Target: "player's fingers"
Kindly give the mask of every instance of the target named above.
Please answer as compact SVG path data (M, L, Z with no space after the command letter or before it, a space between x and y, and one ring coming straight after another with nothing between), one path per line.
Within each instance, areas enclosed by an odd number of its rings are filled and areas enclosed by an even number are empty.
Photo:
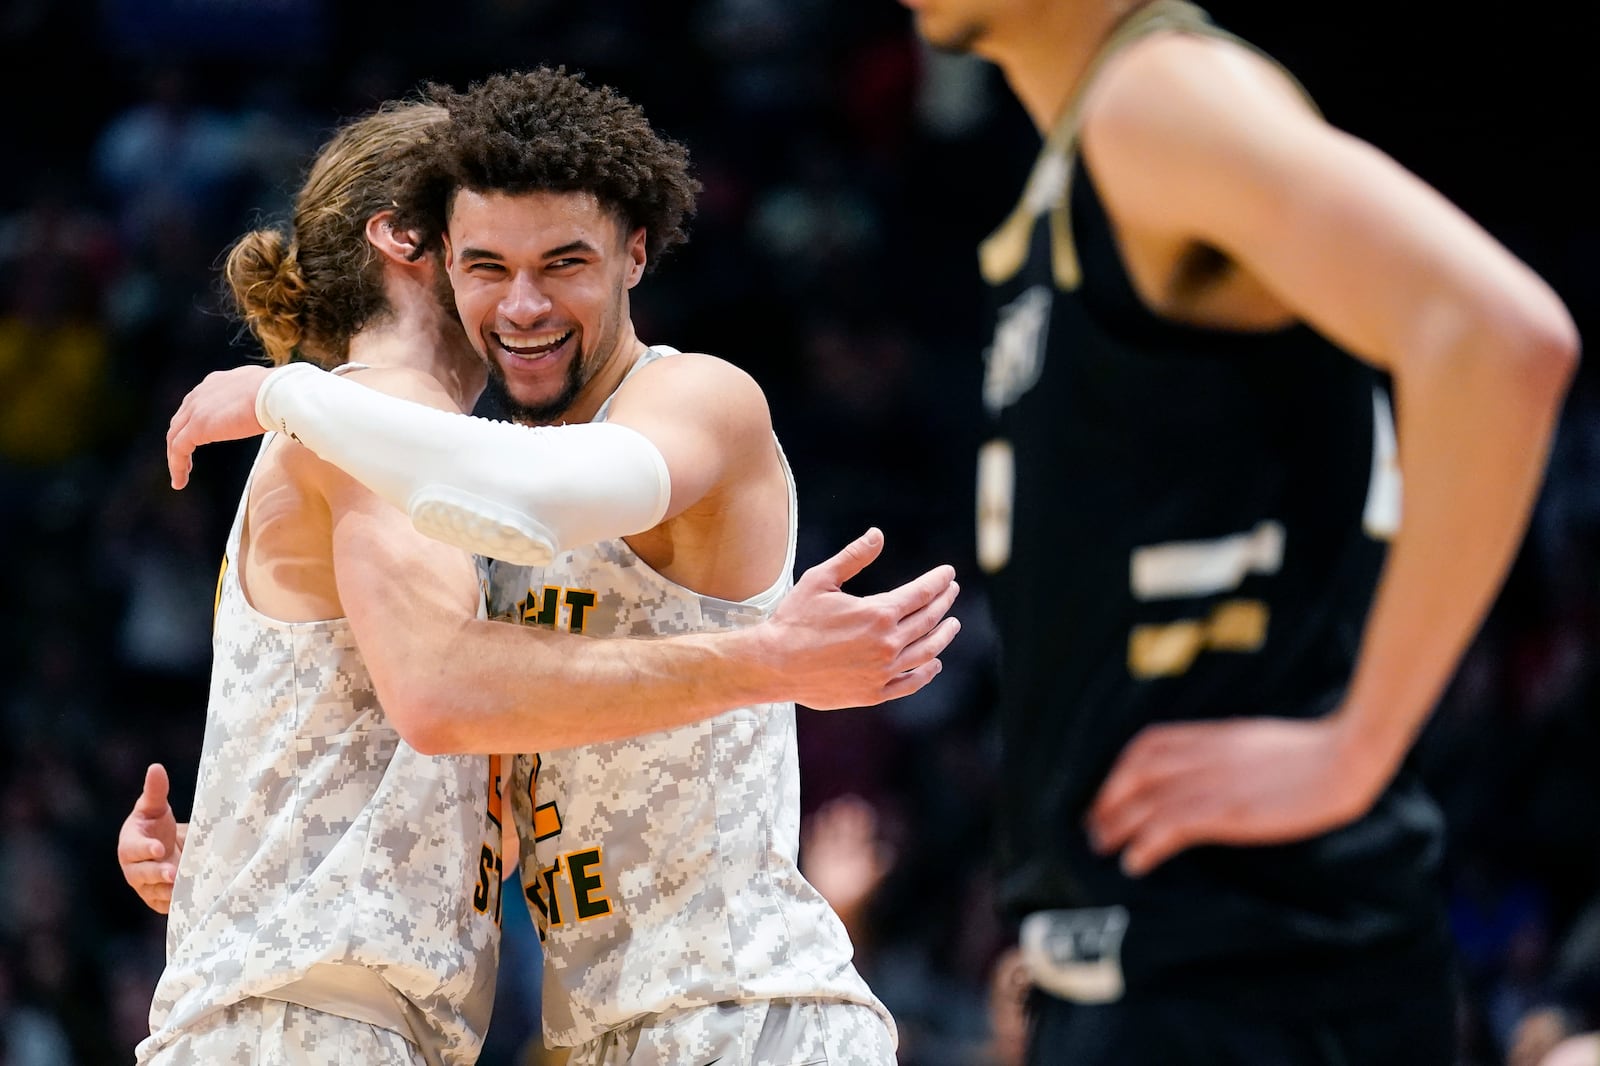
M1086 826L1091 845L1098 854L1109 855L1122 850L1141 832L1158 809L1161 797L1155 789L1132 794L1117 804L1103 808L1096 806Z
M192 416L181 407L167 435L166 456L171 484L174 489L182 489L187 483L192 466L192 459L194 448L192 429Z
M172 891L170 887L155 886L138 893L142 901L153 910L162 914L168 914L170 910Z
M1090 810L1091 820L1108 817L1112 811L1129 803L1170 775L1174 745L1165 726L1151 726L1141 731L1130 741L1119 755L1099 790Z
M801 580L814 575L815 579L824 581L831 587L839 587L859 574L882 554L884 535L875 527L871 527L833 556L807 570Z
M1138 835L1131 839L1123 850L1120 862L1123 870L1129 877L1142 877L1183 850L1203 841L1203 835L1198 822L1175 812L1167 818L1158 816L1149 820Z
M160 861L121 862L121 868L127 883L141 893L163 886L169 886L175 882L176 874L176 865L170 862Z
M947 564L943 564L896 588L869 598L888 604L898 618L905 619L949 592L951 586L955 584L955 569Z
M1131 759L1125 750L1114 763L1111 770L1101 784L1088 811L1087 824L1092 836L1098 839L1106 832L1108 822L1119 817L1119 812L1125 808L1144 784L1136 759Z
M1168 784L1167 776L1158 761L1137 745L1137 738L1115 763L1091 805L1086 825L1096 849L1105 855L1121 849L1163 800Z
M193 408L191 400L192 392L184 397L169 422L168 438L170 439L174 433L191 415Z
M876 702L881 703L905 697L919 691L934 679L942 670L942 662L935 658L913 669L897 675L880 689L881 698Z
M160 860L166 857L166 846L158 839L148 835L138 826L125 823L117 844L117 859L125 870L135 864L150 861Z
M176 827L176 842L178 851L181 853L185 845L189 823L186 822L182 823L178 823Z
M960 585L952 580L934 599L901 619L900 628L907 638L919 637L935 629L954 603L960 592Z
M177 408L169 422L169 426L165 436L165 445L169 471L173 465L176 441L183 430L189 416L187 401Z
M913 669L941 655L959 632L961 627L959 619L946 617L932 630L907 645L897 657L894 666L898 673Z
M154 763L148 765L141 793L134 807L134 813L150 817L155 817L164 814L168 807L169 779L163 764Z

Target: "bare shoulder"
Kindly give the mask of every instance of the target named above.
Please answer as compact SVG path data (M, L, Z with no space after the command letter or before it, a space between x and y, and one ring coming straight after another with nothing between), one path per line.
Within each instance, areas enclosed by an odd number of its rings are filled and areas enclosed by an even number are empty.
M459 412L461 409L441 382L426 371L410 367L363 367L349 371L346 376L352 381L386 394L448 411Z
M1114 220L1174 240L1203 240L1226 247L1240 216L1267 218L1300 193L1308 173L1320 167L1349 140L1326 123L1290 75L1271 60L1235 41L1185 33L1168 33L1138 41L1113 58L1092 85L1085 100L1081 138L1084 157Z
M1286 69L1264 55L1235 40L1192 33L1161 33L1136 41L1111 59L1089 90L1085 102L1085 133L1120 131L1131 133L1153 129L1163 133L1197 120L1230 125L1240 117L1265 112L1299 120L1316 119L1316 111L1305 92Z
M649 382L651 388L660 387L671 381L671 387L696 388L711 390L729 389L734 391L749 390L760 393L760 386L749 373L728 360L705 353L684 352L672 356L655 360L641 369L624 384L624 390L636 382Z
M655 361L637 371L619 388L612 409L615 417L647 410L693 414L707 419L761 429L770 429L770 413L764 392L752 375L729 361L709 354L685 352Z

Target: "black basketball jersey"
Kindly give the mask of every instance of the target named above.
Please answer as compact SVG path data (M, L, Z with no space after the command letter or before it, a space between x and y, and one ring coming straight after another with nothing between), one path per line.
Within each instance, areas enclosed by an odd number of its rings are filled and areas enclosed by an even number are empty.
M1120 957L1130 994L1201 967L1225 995L1229 976L1298 998L1384 993L1387 982L1352 990L1345 971L1377 956L1436 959L1442 940L1434 874L1442 832L1437 810L1405 770L1366 817L1325 836L1281 847L1191 849L1137 881L1090 849L1083 826L1087 810L1117 755L1140 728L1158 721L1246 716L1310 717L1331 711L1347 686L1399 500L1388 398L1379 374L1304 326L1254 333L1193 328L1157 317L1140 302L1126 273L1093 180L1076 151L1073 114L1046 144L1017 211L979 253L999 311L983 388L994 434L980 457L979 543L1001 636L1002 789L998 872L1003 907L1013 919L1041 909L1127 907ZM1162 0L1155 12L1199 12Z

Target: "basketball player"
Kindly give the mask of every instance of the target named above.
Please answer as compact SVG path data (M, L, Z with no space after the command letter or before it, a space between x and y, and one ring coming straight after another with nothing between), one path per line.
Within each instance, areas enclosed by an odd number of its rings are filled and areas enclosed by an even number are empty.
M380 705L375 679L361 653L371 632L349 599L341 563L350 553L376 549L361 519L365 490L286 439L264 441L229 534L216 607L212 688L184 872L172 891L167 960L151 1009L151 1035L136 1049L139 1063L474 1062L490 1016L498 942L498 897L480 881L480 864L497 861L500 782L495 762L482 756L424 757L405 743ZM380 212L411 152L443 118L438 107L387 107L342 129L318 155L298 200L293 244L274 230L248 234L230 251L225 270L237 304L270 354L281 360L292 344L331 365L352 360L437 374L444 395L450 372L471 356L437 311L432 265L410 260ZM320 314L346 300L355 328ZM357 264L369 241L384 257L363 271ZM371 379L402 370L355 371Z
M1502 583L1540 484L1553 427L1576 361L1577 337L1567 312L1548 286L1452 205L1372 147L1326 125L1286 71L1179 0L904 0L929 44L995 61L1045 141L1015 211L978 249L999 312L982 394L994 428L981 456L979 555L994 584L1003 658L1000 889L1037 989L1029 1063L1442 1065L1453 1061L1452 989L1436 874L1440 815L1406 765L1408 750Z
M745 707L675 730L655 703L677 693L653 677L665 667L627 651L772 629L790 613L795 524L794 488L759 390L747 376L715 358L644 347L634 335L626 296L651 261L678 240L692 193L683 149L659 138L632 104L556 70L493 78L464 93L434 90L452 116L423 154L393 219L425 249L439 242L466 332L486 360L498 404L528 423L573 423L545 431L441 415L298 365L275 372L260 394L261 418L357 476L431 532L539 565L489 564L488 583L497 614L586 636L661 635L666 641L575 641L596 670L606 665L583 644L623 661L649 693L577 698L560 691L563 673L501 689L493 673L510 652L418 619L408 592L375 590L362 605L405 620L393 646L366 651L379 686L439 657L490 677L457 693L422 741L429 750L536 749L545 702L591 711L584 720L555 715L541 756L519 758L513 786L527 891L546 940L546 1038L576 1048L572 1062L713 1060L893 1063L894 1024L850 964L850 945L837 918L795 868L799 802L791 690L815 706L839 706L849 688L875 702L918 688L937 672L936 655L955 633L954 619L938 622L956 589L947 568L931 572L904 606L876 605L918 633L890 657L899 674L817 688L818 702L788 681L763 681L769 648L753 671L703 658L711 690L747 692ZM214 375L186 401L170 435L177 483L203 427L224 425L208 405L250 374ZM636 740L573 746L638 733L648 720L658 732ZM679 699L699 707L712 698L691 685Z

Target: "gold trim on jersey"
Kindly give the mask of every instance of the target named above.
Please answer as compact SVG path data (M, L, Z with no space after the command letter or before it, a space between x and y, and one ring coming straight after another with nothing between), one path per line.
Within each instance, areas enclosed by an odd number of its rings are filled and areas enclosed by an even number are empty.
M1269 607L1260 600L1235 599L1219 603L1204 620L1190 619L1166 624L1137 626L1130 632L1127 656L1129 672L1140 680L1177 676L1187 672L1202 651L1245 653L1258 651L1265 642L1269 618Z
M1249 43L1214 25L1205 10L1185 0L1150 0L1114 28L1080 78L1074 94L1045 141L1028 178L1021 198L1009 216L978 246L980 274L991 287L1004 284L1019 273L1027 261L1034 225L1039 216L1049 212L1052 273L1055 286L1062 291L1075 291L1081 282L1081 267L1071 227L1070 197L1086 90L1105 63L1124 47L1153 32L1176 30L1228 40L1262 56L1285 74L1315 110L1308 93L1282 66Z
M220 608L220 601L223 590L224 582L229 566L229 557L224 553L220 566L214 595L213 612L213 624L215 628L216 618Z

